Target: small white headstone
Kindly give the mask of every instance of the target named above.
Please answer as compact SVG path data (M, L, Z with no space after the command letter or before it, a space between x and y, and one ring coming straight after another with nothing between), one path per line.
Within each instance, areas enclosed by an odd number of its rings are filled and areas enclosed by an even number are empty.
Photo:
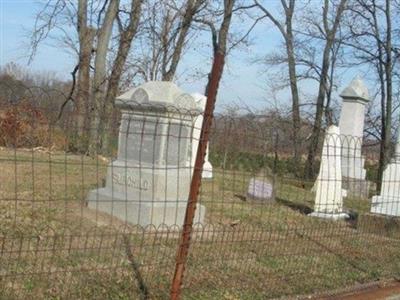
M201 129L204 118L202 114L197 116L194 127L192 138L192 166L194 167L195 163L198 146L200 137ZM207 148L203 166L202 178L211 179L213 178L213 168L209 160L209 146L207 143ZM198 93L190 94L195 100L199 110L204 113L207 98L203 95Z
M340 131L338 127L333 125L327 128L322 151L320 169L316 185L316 192L314 212L310 214L312 216L333 219L337 219L348 218L347 214L343 213L342 177L341 166L341 146Z
M382 183L381 190L381 194L376 196L372 196L371 212L381 214L393 216L400 216L400 129L399 127L398 137L396 146L395 155L391 163L389 163L383 173Z
M207 144L207 150L205 160L203 167L202 178L207 179L212 179L213 177L213 168L211 164L208 159L209 148Z

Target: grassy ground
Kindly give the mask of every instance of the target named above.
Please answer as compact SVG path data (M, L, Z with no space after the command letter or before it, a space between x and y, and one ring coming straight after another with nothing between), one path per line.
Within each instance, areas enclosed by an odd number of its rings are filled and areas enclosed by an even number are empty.
M141 298L160 299L167 298L174 268L174 262L180 232L147 230L129 225L87 208L84 200L89 190L102 186L105 177L107 161L57 152L12 150L1 149L0 157L0 299L24 299L28 298L49 299L136 299ZM277 179L276 203L266 204L246 198L246 190L251 173L216 170L214 179L203 182L200 200L207 209L205 226L197 227L193 237L183 290L183 299L261 299L313 293L355 284L400 276L400 240L392 236L361 230L357 220L369 211L369 201L360 199L345 199L346 209L357 212L359 217L347 222L341 221L335 222L312 218L305 215L313 208L313 195L310 191L311 184L289 179Z

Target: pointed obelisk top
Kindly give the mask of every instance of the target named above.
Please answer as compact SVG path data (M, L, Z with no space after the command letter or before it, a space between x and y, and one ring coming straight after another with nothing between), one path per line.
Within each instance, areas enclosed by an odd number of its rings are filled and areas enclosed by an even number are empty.
M367 88L362 79L357 75L351 82L342 92L340 95L343 99L345 101L359 101L365 103L369 102L369 93Z

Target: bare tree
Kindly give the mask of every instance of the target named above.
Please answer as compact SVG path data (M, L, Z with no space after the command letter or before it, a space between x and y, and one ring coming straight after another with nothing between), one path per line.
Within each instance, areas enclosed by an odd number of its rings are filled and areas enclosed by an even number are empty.
M147 1L143 13L146 20L138 37L138 42L134 50L132 57L129 62L129 68L133 75L140 77L142 81L155 80L161 80L170 81L175 78L179 63L187 45L193 41L197 31L192 29L193 18L206 7L208 1L204 0L189 0L180 2L180 6L173 1L154 0L156 1Z
M379 116L374 123L379 123L377 137L380 141L379 167L378 174L378 191L380 187L383 171L390 157L392 135L393 95L393 79L395 74L395 70L394 66L396 62L396 55L399 44L394 44L392 22L395 18L395 14L392 10L392 6L396 7L395 2L388 0L383 1L369 0L357 0L351 8L351 14L347 23L347 27L351 36L347 44L353 51L354 55L354 64L359 65L359 64L369 66L374 71L378 84L378 90L380 106L380 112ZM397 9L397 16L400 14ZM397 43L399 43L398 36L397 37Z
M83 142L81 151L86 151L88 146L92 149L98 149L102 139L98 138L98 130L101 134L104 126L99 130L100 121L105 118L108 108L112 104L118 89L118 84L134 37L138 28L143 0L131 0L130 7L125 4L121 4L119 0L104 0L88 4L88 0L80 0L76 3L64 0L49 1L44 4L42 11L38 13L32 35L32 59L40 42L48 38L51 32L56 31L60 39L78 55L78 63L72 73L73 78L70 96L61 106L60 117L67 102L73 100L76 112L77 128L81 129L80 138ZM109 68L108 60L110 52L109 46L111 38L119 46L114 60ZM76 26L77 42L73 42L75 38L62 28L66 21ZM118 23L118 32L113 36L114 23ZM93 128L89 133L89 127Z
M178 63L180 60L183 48L194 16L198 11L202 4L206 2L203 0L188 0L186 6L185 12L182 18L179 28L180 28L179 33L174 49L170 58L164 56L163 61L166 62L170 60L169 68L167 67L165 62L163 65L163 74L162 79L166 81L170 81L173 79L177 69ZM163 47L165 48L168 46L166 45Z
M91 104L92 108L91 110L93 114L92 116L91 133L91 143L90 145L92 153L96 144L98 144L97 134L100 120L100 113L104 105L104 102L107 85L107 70L106 68L108 49L112 33L113 25L119 9L119 0L111 0L109 4L103 21L101 25L98 25L97 34L97 39L95 51L94 70L91 95L92 99Z
M254 0L254 2L257 6L265 15L277 28L283 37L286 49L286 61L288 68L290 87L292 98L292 136L294 153L294 161L296 165L299 165L300 158L299 147L299 130L301 126L300 121L300 115L299 96L297 80L296 64L296 60L294 46L293 22L293 17L295 10L295 0L282 0L280 1L285 17L283 21L278 20L278 18L273 15L269 9L258 1Z
M88 23L88 0L78 0L77 21L77 29L79 40L79 53L78 51L79 58L78 63L79 69L77 83L77 93L75 103L77 118L77 129L82 130L81 134L86 134L89 127L88 119L87 118L89 110L90 88L90 64L92 56L93 40L95 35L95 31Z
M319 81L318 95L316 101L316 106L314 123L309 145L307 159L304 174L306 178L311 178L314 176L315 164L315 158L318 148L322 126L324 107L326 96L329 89L328 85L329 81L329 73L331 66L331 52L335 42L337 33L342 19L343 14L346 8L346 4L347 0L339 0L333 12L332 12L330 0L324 0L324 4L322 10L322 27L317 18L308 18L309 24L315 26L320 33L324 36L324 40L321 67L318 75Z
M132 45L132 42L137 33L142 9L143 0L131 0L131 5L128 14L128 19L124 25L120 14L125 12L121 11L116 15L118 21L119 35L118 48L117 53L111 67L111 73L107 82L107 88L105 94L98 103L98 109L96 113L96 121L92 126L93 130L91 140L91 153L97 151L101 148L106 150L108 148L110 135L112 134L110 125L113 121L112 114L112 109L114 105L115 98L119 89L119 82L123 72L126 61ZM104 132L107 128L110 132Z

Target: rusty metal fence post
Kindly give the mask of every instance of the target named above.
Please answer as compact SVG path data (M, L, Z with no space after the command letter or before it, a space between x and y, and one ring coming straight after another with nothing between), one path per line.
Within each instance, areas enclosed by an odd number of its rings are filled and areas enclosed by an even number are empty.
M181 292L181 288L185 267L187 260L190 244L191 236L193 228L193 221L196 208L201 181L202 172L207 145L209 138L209 134L212 123L214 109L220 78L221 78L224 64L224 53L217 51L215 54L209 83L207 99L204 115L204 120L202 125L200 139L195 162L194 170L192 178L188 200L188 204L186 209L181 238L176 258L176 262L174 275L171 287L171 299L175 300L179 299Z

